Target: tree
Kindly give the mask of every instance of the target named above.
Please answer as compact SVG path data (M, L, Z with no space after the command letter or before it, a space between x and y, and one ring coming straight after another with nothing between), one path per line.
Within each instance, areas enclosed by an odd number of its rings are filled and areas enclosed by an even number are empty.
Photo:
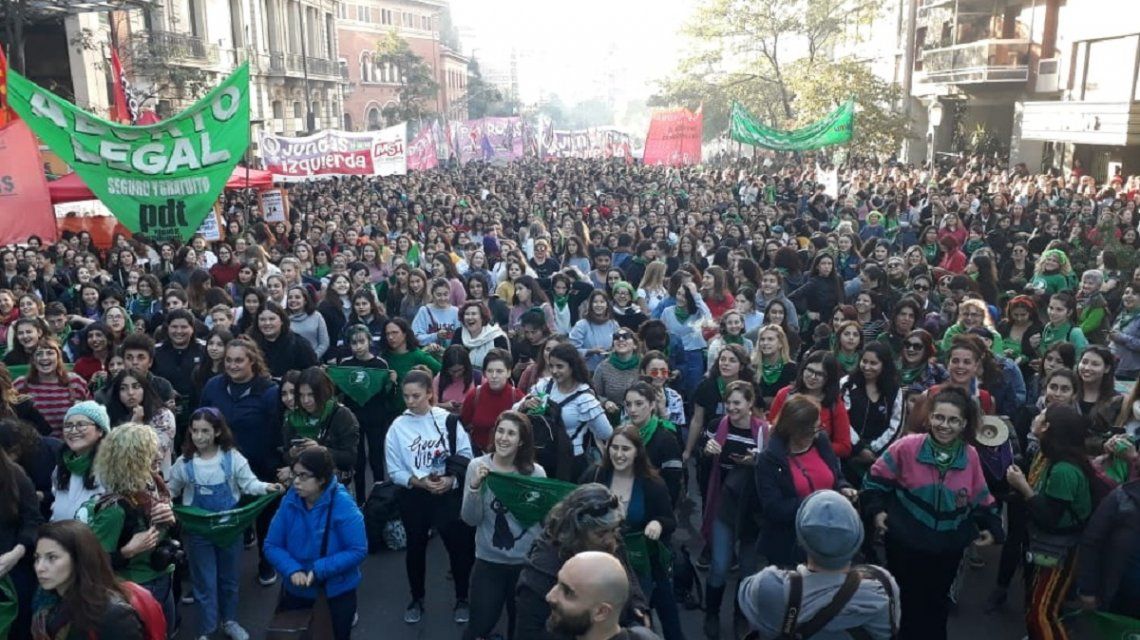
M660 91L649 100L650 106L685 106L692 109L703 103L706 140L726 131L732 101L740 102L766 123L782 129L804 125L818 119L852 96L858 104L853 152L892 152L898 147L908 126L899 109L899 92L855 61L834 61L830 59L836 45L852 26L871 22L879 12L881 0L704 0L684 29L694 44L674 73L660 82Z
M433 101L437 95L439 87L428 64L419 56L413 52L407 42L399 36L396 30L392 29L378 42L374 59L377 65L388 65L395 70L399 86L397 90L397 101L382 108L382 114L388 122L410 121L424 118L429 113L433 111Z

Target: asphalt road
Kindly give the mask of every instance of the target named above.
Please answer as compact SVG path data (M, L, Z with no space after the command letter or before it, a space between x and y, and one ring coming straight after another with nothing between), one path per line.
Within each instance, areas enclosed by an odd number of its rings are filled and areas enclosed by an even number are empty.
M368 556L363 568L364 577L359 592L359 623L352 636L357 639L410 640L449 640L461 637L462 627L452 621L453 585L449 582L447 556L437 536L429 545L427 597L423 621L416 625L407 625L402 621L403 611L410 598L407 587L402 552L383 552ZM949 638L968 640L1019 640L1025 636L1020 604L1022 596L1018 577L1010 594L1010 604L1005 612L989 615L983 613L982 606L994 583L998 552L996 548L985 550L981 555L986 561L984 568L968 570L957 612L951 617ZM262 587L256 581L256 550L244 552L239 621L255 639L260 638L273 610L280 586ZM682 611L682 620L688 640L702 640L702 611ZM195 640L196 605L179 605L184 615L179 639ZM722 638L730 638L731 605L726 595L722 617ZM676 534L681 541L691 540L694 534L689 517L690 526Z

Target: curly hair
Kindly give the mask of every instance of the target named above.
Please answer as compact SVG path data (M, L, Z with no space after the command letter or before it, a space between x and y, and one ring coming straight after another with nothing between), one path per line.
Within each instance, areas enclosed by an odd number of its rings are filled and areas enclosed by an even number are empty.
M153 464L158 455L158 440L156 432L149 426L136 423L128 423L116 428L103 439L103 443L95 457L94 468L95 474L98 479L110 493L129 494L148 491L152 482L152 470Z
M590 483L578 487L552 508L547 516L544 527L543 536L557 548L560 558L567 559L582 551L591 550L616 551L622 518L618 508L618 499L603 485L596 483ZM590 549L587 533L592 532L599 533L606 530L613 531L612 548L604 549Z

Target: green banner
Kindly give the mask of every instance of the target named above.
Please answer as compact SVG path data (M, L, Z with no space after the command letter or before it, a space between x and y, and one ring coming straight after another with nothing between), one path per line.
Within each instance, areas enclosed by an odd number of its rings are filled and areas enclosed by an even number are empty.
M672 567L672 554L670 548L658 540L649 540L642 531L626 533L623 537L627 556L631 568L639 575L647 575L651 573L654 558L656 558L660 567Z
M377 394L383 392L391 384L390 370L375 368L344 366L330 366L326 368L326 372L337 388L354 401L358 407L362 407Z
M9 632L18 614L18 597L11 576L7 575L0 579L0 640L8 638Z
M848 142L852 138L854 114L854 100L848 100L823 119L799 129L787 131L774 129L763 124L738 103L734 103L731 111L730 133L733 140L746 144L763 148L784 151L805 151Z
M275 500L281 497L282 493L269 493L246 505L225 511L214 512L190 506L174 505L173 510L184 531L201 536L218 546L224 547L228 546L240 538L243 532L255 520L257 516Z
M113 123L88 113L11 70L7 78L11 106L47 146L73 168L91 190L131 233L144 233L152 239L189 241L208 215L236 165L249 146L249 71L247 63L186 111L168 120L153 125L138 127Z
M1098 611L1084 613L1096 631L1094 637L1100 640L1129 640L1140 637L1140 620L1121 615Z
M491 471L484 481L484 487L493 492L506 509L525 527L541 522L552 507L575 489L577 485L550 478L525 476L517 474L508 474Z

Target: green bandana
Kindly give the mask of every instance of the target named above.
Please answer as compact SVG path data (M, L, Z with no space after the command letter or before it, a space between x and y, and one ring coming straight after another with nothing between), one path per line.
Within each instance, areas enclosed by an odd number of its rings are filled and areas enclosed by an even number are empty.
M677 303L674 307L674 313L675 317L678 321L682 323L686 323L691 316L690 312L681 305Z
M904 385L908 385L914 382L925 369L925 365L919 365L921 366L911 369L900 369L899 376L900 374L900 380Z
M289 411L286 416L286 422L299 437L316 440L319 434L319 427L336 409L337 403L335 399L329 399L318 416L311 416L306 412L300 409Z
M850 373L854 371L858 364L861 355L857 352L853 354L847 354L839 350L835 355L836 358L843 371Z
M390 370L386 369L347 366L330 366L325 371L339 390L351 399L357 406L362 407L376 395L386 390L391 381Z
M1140 313L1140 308L1130 311L1122 310L1115 323L1113 329L1118 332L1123 332L1127 327Z
M928 261L932 260L936 257L940 247L936 244L931 245L922 245L922 250L924 255Z
M669 431L676 432L676 427L672 422L663 419L654 414L647 423L639 429L639 434L642 440L643 444L647 445L651 440L659 428L663 428Z
M786 363L781 360L777 360L776 362L770 364L766 362L762 363L762 381L767 385L775 384L779 379L784 369Z
M185 531L196 534L221 547L227 547L239 539L244 531L266 507L282 495L278 493L269 493L246 505L227 510L215 512L192 506L183 506L180 502L172 508L178 522Z
M931 446L936 468L941 472L946 472L958 455L963 446L963 442L960 438L948 445L940 444L932 435L927 439Z
M93 464L94 458L93 452L89 451L83 454L77 454L70 450L63 453L63 462L68 471L74 476L81 477L85 477L90 470Z
M559 295L553 295L553 300L555 307L559 310L565 310L568 305L569 299L570 298L569 294Z
M742 335L736 336L726 334L722 336L722 341L726 344L733 344L744 345L744 338Z
M483 485L485 490L490 490L501 503L522 526L529 527L542 521L551 508L575 489L576 485L555 479L529 476L491 471L487 476Z
M611 352L608 359L611 366L620 371L628 371L637 368L639 365L641 360L639 355L635 353L624 359L620 358L616 352Z

